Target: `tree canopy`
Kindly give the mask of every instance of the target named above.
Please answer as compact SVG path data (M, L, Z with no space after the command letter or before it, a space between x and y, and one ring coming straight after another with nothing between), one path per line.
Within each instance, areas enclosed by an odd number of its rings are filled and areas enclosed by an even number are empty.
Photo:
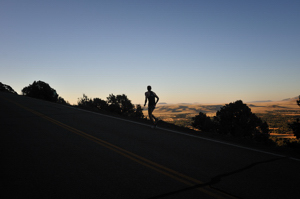
M23 88L22 90L22 94L31 97L41 99L48 101L57 102L58 100L58 94L57 94L55 89L51 88L50 85L42 81L34 81L33 84Z
M297 122L294 122L288 125L290 126L290 127L293 131L293 132L297 139L300 139L300 122L298 117L296 121ZM299 107L300 105L300 94L299 96L299 100L297 100L297 103Z
M127 97L125 94L116 96L112 94L110 94L108 98L107 96L107 100L108 106L111 111L119 113L123 115L127 115L129 116L133 114L135 110L134 108L135 108L133 104L131 102Z
M134 106L125 94L116 96L112 94L108 96L106 101L99 98L93 98L95 99L88 98L84 93L82 98L78 99L78 107L94 111L102 111L116 113L121 115L139 118L144 118L144 117L141 106L140 105Z
M250 108L240 100L236 101L236 102L228 104L224 106L218 111L217 110L216 116L212 119L206 116L206 114L200 112L199 115L193 118L193 124L192 122L193 127L197 128L204 131L211 131L213 130L221 134L226 134L234 136L249 137L260 139L268 138L269 135L268 124L252 113Z
M199 115L196 116L191 119L193 120L192 125L193 127L202 131L206 131L208 132L212 130L213 130L214 126L212 119L205 114L206 113L199 112Z

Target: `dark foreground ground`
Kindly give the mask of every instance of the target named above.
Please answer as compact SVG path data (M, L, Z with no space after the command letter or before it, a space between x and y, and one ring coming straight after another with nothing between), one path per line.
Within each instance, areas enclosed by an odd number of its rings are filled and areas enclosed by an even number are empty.
M251 147L244 147L207 137L201 137L191 132L170 129L163 125L159 128L153 130L148 124L89 112L82 110L16 95L0 93L0 132L2 163L1 178L2 183L1 187L6 191L0 193L7 198L150 198L274 198L299 198L300 192L298 187L300 183L300 163L299 159Z

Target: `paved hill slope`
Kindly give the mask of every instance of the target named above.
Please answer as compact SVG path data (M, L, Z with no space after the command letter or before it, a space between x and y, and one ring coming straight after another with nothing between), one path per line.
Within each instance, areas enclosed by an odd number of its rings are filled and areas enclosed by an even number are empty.
M300 193L298 187L300 180L300 160L283 156L203 138L190 134L167 130L162 128L152 129L149 125L89 112L69 107L21 96L0 92L0 106L2 167L1 178L5 192L0 193L10 198L159 198L287 198L298 198Z

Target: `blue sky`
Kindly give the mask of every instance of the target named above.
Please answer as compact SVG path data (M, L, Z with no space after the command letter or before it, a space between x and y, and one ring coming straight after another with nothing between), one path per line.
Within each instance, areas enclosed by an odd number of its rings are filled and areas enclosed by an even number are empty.
M24 1L0 0L0 82L9 85L20 94L22 89L37 80L47 82L63 98L73 104L84 94L91 98L99 97L104 100L110 94L126 94L133 103L143 104L146 87L150 84L162 102L171 103L229 103L240 99L246 102L260 100L279 100L300 95L300 71L300 1L286 0L260 0L242 1L238 0L182 1L173 0L125 1L88 1L54 1L30 0Z

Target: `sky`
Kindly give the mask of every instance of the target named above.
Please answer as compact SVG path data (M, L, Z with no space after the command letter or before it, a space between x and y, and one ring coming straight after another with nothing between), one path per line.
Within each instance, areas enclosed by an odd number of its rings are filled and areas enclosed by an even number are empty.
M124 94L135 104L144 104L146 88L151 85L153 91L160 97L160 102L170 103L229 103L240 99L245 102L265 100L276 101L300 95L300 11L300 0L211 0L207 1L197 0L122 0L118 1L112 0L103 1L99 0L34 0L0 0L0 82L9 85L20 94L23 88L39 80L46 82L63 98L73 104L85 94L90 98L100 98L106 100L110 93L115 95Z

